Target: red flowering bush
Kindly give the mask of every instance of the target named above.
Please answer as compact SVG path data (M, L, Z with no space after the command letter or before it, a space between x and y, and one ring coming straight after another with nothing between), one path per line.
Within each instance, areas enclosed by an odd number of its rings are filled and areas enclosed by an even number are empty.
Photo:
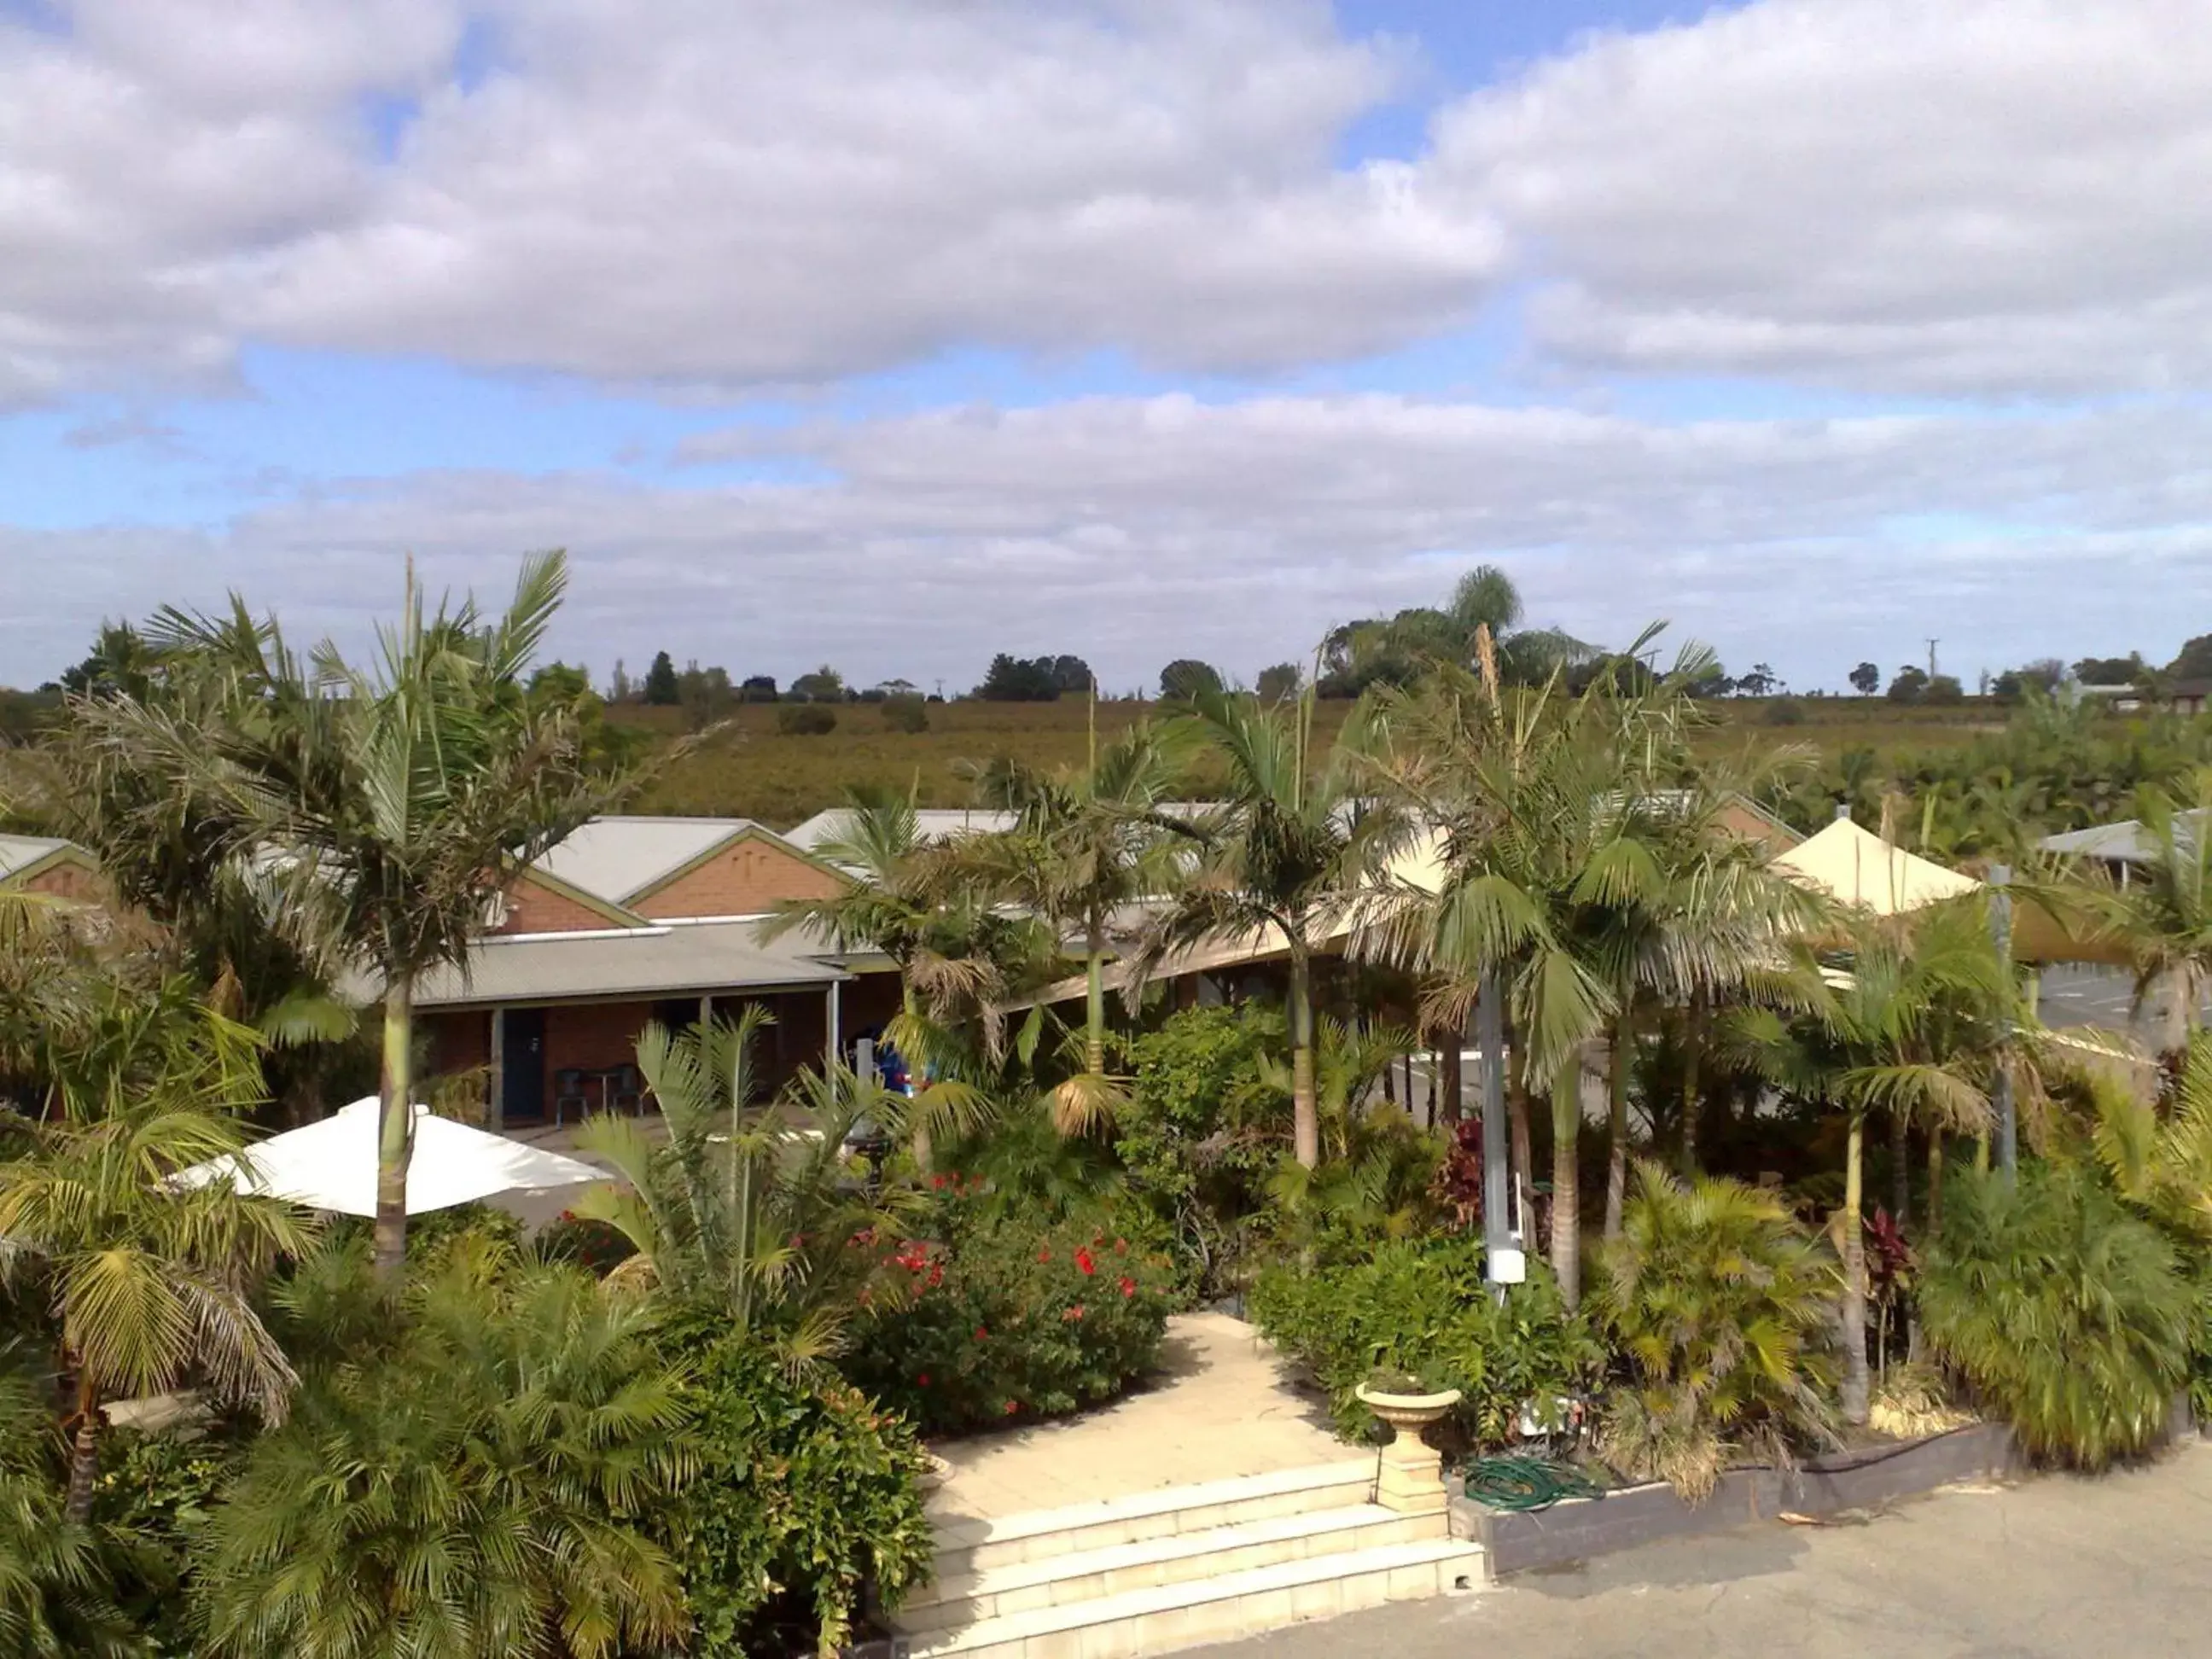
M880 1401L906 1413L927 1435L1067 1413L1113 1399L1154 1367L1170 1304L1171 1271L1164 1259L1131 1243L1103 1207L1053 1224L994 1211L975 1183L951 1177L933 1187L928 1237L907 1240L890 1257L907 1279L908 1296L877 1298L865 1311L843 1369Z

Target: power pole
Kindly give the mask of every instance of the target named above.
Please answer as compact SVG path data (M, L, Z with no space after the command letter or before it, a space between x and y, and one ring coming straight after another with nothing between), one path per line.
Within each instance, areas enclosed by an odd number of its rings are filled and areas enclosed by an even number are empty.
M1929 637L1927 641L1929 650L1929 678L1932 680L1936 677L1938 671L1937 647L1941 640L1936 637Z

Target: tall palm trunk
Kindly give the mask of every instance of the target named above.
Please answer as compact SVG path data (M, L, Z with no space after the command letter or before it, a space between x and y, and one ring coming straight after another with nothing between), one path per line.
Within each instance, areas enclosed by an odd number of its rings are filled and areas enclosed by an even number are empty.
M1298 1164L1310 1170L1316 1166L1320 1157L1319 1130L1313 1059L1313 1021L1310 965L1302 947L1293 942L1289 957L1289 991L1292 1075L1294 1152Z
M82 1525L90 1518L98 1472L98 1439L100 1420L97 1397L80 1370L77 1394L77 1425L71 1438L70 1467L64 1515L70 1522Z
M1086 1006L1085 1070L1093 1076L1103 1076L1106 1071L1103 971L1104 944L1101 927L1095 919L1086 932Z
M1893 1108L1890 1114L1890 1150L1892 1167L1892 1216L1900 1228L1909 1224L1911 1199L1910 1141L1910 1119L1903 1110Z
M1628 1133L1627 1114L1628 1069L1633 1044L1630 1017L1624 1012L1616 1017L1610 1040L1607 1073L1608 1157L1603 1237L1611 1241L1620 1235L1624 1213Z
M1534 1204L1533 1176L1533 1141L1529 1104L1525 1083L1516 1066L1508 1073L1507 1106L1511 1146L1510 1152L1516 1198L1516 1218L1524 1231L1532 1231Z
M1578 1144L1582 1113L1578 1062L1570 1060L1553 1085L1553 1166L1551 1225L1551 1259L1565 1306L1571 1310L1579 1305L1579 1191Z
M1698 1170L1698 1130L1701 1110L1701 1066L1705 1041L1705 1014L1700 994L1692 993L1684 1024L1683 1094L1681 1105L1680 1164L1683 1174L1694 1175Z
M1866 1340L1867 1282L1863 1216L1863 1112L1853 1111L1849 1121L1841 1247L1844 1276L1844 1291L1841 1320L1845 1365L1842 1388L1843 1414L1847 1424L1856 1426L1868 1423L1870 1408L1870 1383Z
M1941 1228L1942 1186L1945 1171L1945 1150L1943 1135L1940 1127L1931 1127L1929 1137L1927 1181L1927 1231L1931 1237Z
M1440 1028L1431 1033L1431 1043L1439 1056L1437 1098L1431 1103L1431 1124L1456 1125L1463 1116L1462 1036L1447 1028Z
M397 1276L404 1267L407 1224L406 1192L412 1139L412 975L395 974L385 995L375 1218L374 1225L374 1263L379 1273L387 1277Z

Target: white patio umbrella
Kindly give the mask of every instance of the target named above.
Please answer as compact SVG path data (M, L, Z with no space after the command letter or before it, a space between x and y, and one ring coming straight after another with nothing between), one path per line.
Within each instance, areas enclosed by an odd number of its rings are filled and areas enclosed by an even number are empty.
M240 1153L187 1168L173 1178L181 1185L199 1186L228 1177L242 1190L287 1199L313 1208L373 1218L376 1209L379 1100L372 1096L353 1103L321 1121L271 1137ZM431 1114L426 1105L415 1105L414 1149L409 1170L406 1210L412 1216L517 1189L538 1189L605 1180L607 1172L581 1161L526 1146Z

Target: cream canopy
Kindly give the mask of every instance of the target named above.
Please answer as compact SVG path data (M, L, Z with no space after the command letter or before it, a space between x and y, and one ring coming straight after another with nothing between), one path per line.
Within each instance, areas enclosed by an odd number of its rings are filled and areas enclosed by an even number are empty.
M1903 914L1972 893L1982 885L1976 880L1897 848L1846 819L1839 818L1806 841L1774 858L1773 866L1798 882L1850 905L1884 917Z

